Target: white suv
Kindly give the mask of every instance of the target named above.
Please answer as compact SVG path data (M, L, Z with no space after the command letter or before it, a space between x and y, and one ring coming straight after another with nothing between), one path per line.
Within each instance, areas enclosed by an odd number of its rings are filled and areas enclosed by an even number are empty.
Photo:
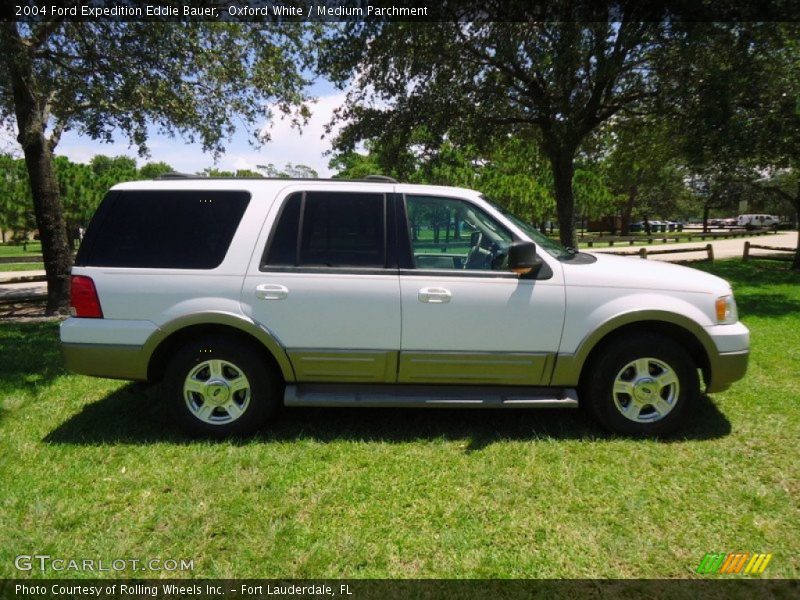
M739 321L731 289L724 280L696 270L663 263L566 250L473 190L404 184L377 177L362 181L173 178L116 185L102 202L86 234L72 271L73 316L61 324L62 349L68 369L89 375L160 383L178 421L191 433L215 436L250 433L263 426L277 406L353 406L566 407L587 406L600 423L613 431L634 436L665 435L686 422L700 395L700 372L707 392L722 391L745 374L750 333Z

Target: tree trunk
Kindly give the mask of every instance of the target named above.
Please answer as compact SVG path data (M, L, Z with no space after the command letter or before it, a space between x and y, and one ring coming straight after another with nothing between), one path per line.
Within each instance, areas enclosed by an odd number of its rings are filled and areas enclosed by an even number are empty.
M626 236L630 234L631 217L633 208L636 202L638 195L638 186L634 185L630 188L626 203L623 209L621 228L621 235Z
M58 185L53 165L53 158L47 141L41 133L35 143L26 143L24 150L34 204L34 210L39 231L48 288L46 313L51 315L60 313L67 314L69 306L69 281L72 258L68 243L62 207L60 202Z
M34 211L39 232L48 288L46 314L67 313L69 305L69 280L72 258L67 239L65 221L55 172L51 144L44 134L46 125L44 103L34 75L30 55L21 41L15 23L4 23L2 27L2 48L13 93L18 129L18 140L23 150L33 199Z
M709 204L704 204L703 211L703 221L702 219L703 227L703 233L707 233L708 231L708 220L710 209L708 205Z
M574 153L568 150L560 149L549 156L553 172L556 204L561 244L567 247L577 248L577 239L574 220L574 196L573 192L574 160Z

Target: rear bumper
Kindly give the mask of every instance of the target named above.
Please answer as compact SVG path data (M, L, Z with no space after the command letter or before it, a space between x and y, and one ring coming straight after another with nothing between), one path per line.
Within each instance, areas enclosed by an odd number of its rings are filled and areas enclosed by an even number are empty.
M63 359L67 369L79 374L116 379L135 380L147 380L147 361L141 346L106 344L67 343L62 342L61 347Z
M76 373L99 377L132 380L147 380L148 358L144 348L145 344L158 329L151 321L77 318L72 317L62 322L60 326L61 349L66 368Z

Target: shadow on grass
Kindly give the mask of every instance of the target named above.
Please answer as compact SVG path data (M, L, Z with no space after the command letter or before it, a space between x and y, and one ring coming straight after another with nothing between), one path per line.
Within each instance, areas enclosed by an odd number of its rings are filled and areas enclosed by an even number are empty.
M773 317L786 315L792 313L800 313L800 300L795 300L780 294L758 293L750 293L746 292L737 293L735 297L739 308L739 314L744 317L751 316L760 316Z
M696 266L702 270L715 274L727 280L731 284L735 294L740 316L745 318L749 316L770 317L784 316L793 313L800 313L800 296L795 291L795 286L800 286L800 273L791 270L785 261L756 260L748 262L732 259ZM767 292L763 290L768 285L775 291Z
M0 378L0 390L32 388L48 383L56 377L64 374L60 353L57 322L31 322L25 323L0 321L0 362L2 366Z
M582 411L546 409L483 410L479 409L301 408L287 408L280 411L273 422L253 438L235 441L240 444L309 440L324 442L346 441L399 443L439 439L468 441L467 452L479 450L499 441L572 440L606 440L615 437L598 428ZM152 390L144 391L140 385L131 384L101 400L89 405L47 435L43 441L50 443L85 445L116 444L195 443L174 428L167 409ZM729 435L731 424L707 396L702 396L693 421L679 436L667 441L672 442L715 439Z
M729 281L732 285L735 292L737 287L790 284L800 284L800 272L790 270L790 264L785 261L763 260L754 260L745 262L740 259L726 259L710 263L706 262L693 264L692 267L712 273Z

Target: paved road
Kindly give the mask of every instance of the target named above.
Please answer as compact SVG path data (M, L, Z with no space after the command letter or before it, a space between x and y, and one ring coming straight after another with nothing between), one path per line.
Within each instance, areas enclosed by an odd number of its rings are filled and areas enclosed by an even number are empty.
M45 270L36 270L33 271L0 272L0 302L7 301L26 300L39 297L46 298L46 282L41 282L8 283L9 281L23 277L41 277L45 275Z
M0 285L5 284L12 280L15 280L21 277L45 276L45 270L32 270L30 271L0 271Z
M14 283L4 283L0 282L0 302L5 301L25 300L39 297L46 298L46 282ZM18 275L23 272L17 272Z
M717 240L707 242L699 241L677 244L656 244L645 246L648 250L704 247L708 243L713 244L715 257L719 259L723 258L742 257L745 239L750 239L753 243L772 246L794 248L797 244L797 232L780 232L780 233L754 237ZM23 299L34 297L44 297L46 293L46 286L44 282L20 283L5 283L10 279L18 277L44 275L44 271L27 271L23 272L0 272L0 301ZM652 255L647 259L667 261L671 262L702 259L708 256L705 251L699 252L659 255ZM641 246L634 246L618 245L613 247L605 247L584 249L593 252L637 252ZM762 251L753 251L757 253Z

